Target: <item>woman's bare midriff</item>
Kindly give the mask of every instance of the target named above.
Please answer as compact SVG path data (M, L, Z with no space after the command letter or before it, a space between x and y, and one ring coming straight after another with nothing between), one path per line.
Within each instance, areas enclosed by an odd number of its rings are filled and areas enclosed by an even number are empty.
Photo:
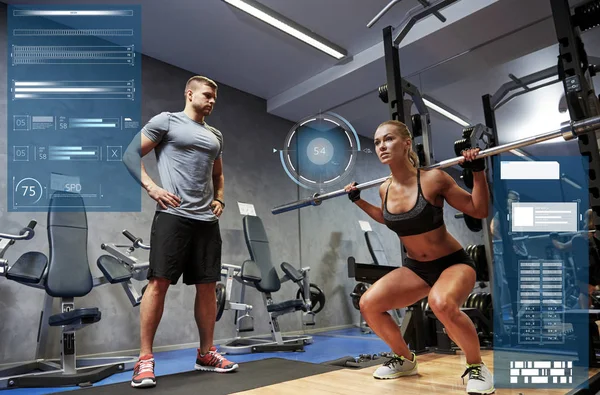
M434 260L451 254L463 248L458 241L448 232L445 225L426 233L410 236L400 237L401 241L407 252L408 257L415 260L424 262Z

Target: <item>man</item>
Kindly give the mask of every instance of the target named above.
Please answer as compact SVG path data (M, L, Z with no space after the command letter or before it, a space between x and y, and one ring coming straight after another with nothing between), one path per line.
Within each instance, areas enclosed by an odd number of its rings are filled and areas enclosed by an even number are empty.
M139 360L135 366L131 386L136 387L152 387L156 385L152 347L154 337L162 316L165 298L169 286L176 283L182 274L184 283L197 287L194 313L199 333L200 343L195 366L196 370L227 372L237 369L238 365L229 361L219 354L213 344L213 336L216 317L216 282L220 279L221 267L221 239L218 218L224 210L224 182L222 158L223 136L218 130L206 124L205 118L211 114L217 98L217 83L205 77L196 76L189 79L185 88L185 109L176 113L163 112L155 116L147 123L127 150L124 160L129 170L158 205L152 224L148 278L149 282L143 296L140 309L141 344ZM154 149L162 187L158 186L148 175L140 159Z

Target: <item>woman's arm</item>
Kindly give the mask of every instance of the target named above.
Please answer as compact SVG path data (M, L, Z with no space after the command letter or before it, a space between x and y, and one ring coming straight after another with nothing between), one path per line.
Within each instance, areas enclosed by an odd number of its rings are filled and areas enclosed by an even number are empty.
M360 208L374 220L380 223L385 223L383 216L383 212L381 207L378 207L360 198L360 191L356 187L355 182L346 186L345 190L350 193L349 198ZM379 187L380 199L382 196L383 191L385 188L384 186L390 181L386 181ZM354 194L355 197L353 201L351 191L355 191ZM383 203L383 197L382 200Z
M486 178L485 172L473 172L473 189L471 194L460 187L452 177L441 170L437 170L440 174L436 176L440 178L441 186L441 194L450 206L463 213L475 218L487 218L489 210L489 190Z
M385 222L383 217L383 213L381 208L373 205L364 200L361 199L354 203L359 207L373 219L378 222L383 224Z

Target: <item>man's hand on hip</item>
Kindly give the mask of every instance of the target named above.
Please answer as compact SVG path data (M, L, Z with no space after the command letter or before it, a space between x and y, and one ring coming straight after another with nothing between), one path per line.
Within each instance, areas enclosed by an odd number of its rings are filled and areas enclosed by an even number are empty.
M160 205L163 209L167 209L168 206L173 207L179 207L181 201L179 197L173 194L158 186L154 185L148 189L148 195Z
M220 217L223 211L223 207L224 208L221 202L217 200L213 200L212 204L211 202L211 207L214 214L218 217Z

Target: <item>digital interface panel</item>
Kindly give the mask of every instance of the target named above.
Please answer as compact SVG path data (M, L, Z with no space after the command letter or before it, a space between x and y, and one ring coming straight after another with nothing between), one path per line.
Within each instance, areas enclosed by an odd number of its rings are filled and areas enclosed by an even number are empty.
M51 195L74 193L82 197L86 211L141 211L140 187L123 164L123 154L140 128L141 106L141 6L93 6L72 5L68 6L8 6L8 167L8 210L14 212L47 211Z
M586 215L589 208L588 175L588 162L582 157L561 157L541 158L535 161L525 161L509 155L495 157L494 188L494 224L492 228L494 259L493 303L494 307L494 374L496 388L553 388L572 389L587 381L589 358L589 311L586 292L589 275L589 262L588 247L593 241Z

